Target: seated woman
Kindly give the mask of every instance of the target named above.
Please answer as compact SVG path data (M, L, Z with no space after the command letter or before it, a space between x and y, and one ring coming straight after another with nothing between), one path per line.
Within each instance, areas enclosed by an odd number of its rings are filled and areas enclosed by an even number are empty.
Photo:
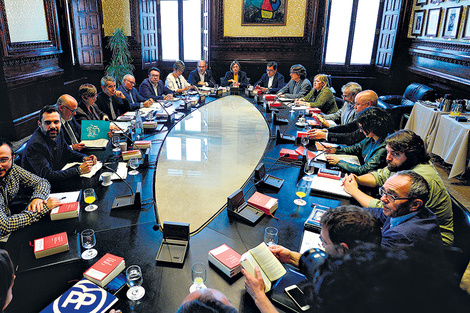
M240 89L246 88L249 84L249 82L247 76L245 72L240 70L242 68L241 67L238 61L235 60L231 63L230 68L231 70L226 72L224 77L221 82L221 86L224 87L228 86L233 87L242 88Z
M80 101L78 105L76 114L75 119L81 123L82 120L109 120L108 116L101 110L99 108L95 103L97 96L97 90L95 86L91 84L84 84L79 87L79 95Z
M13 297L12 292L13 285L16 277L14 271L13 263L12 262L7 251L0 249L0 276L2 280L0 283L0 302L1 312L3 312L10 303Z
M167 87L172 91L178 94L191 89L197 90L197 86L193 86L187 82L187 80L183 77L182 73L184 72L185 66L184 62L180 60L179 60L174 63L173 68L173 72L168 75L165 82L166 87Z
M313 85L314 89L313 89L303 98L296 100L295 103L298 104L309 106L313 108L318 108L325 114L330 114L335 113L338 109L335 99L334 95L329 87L328 78L325 74L319 74L315 76Z
M377 107L372 107L363 111L357 116L356 121L359 127L366 137L365 139L354 145L341 148L329 148L328 153L337 153L355 155L364 160L364 165L357 165L340 160L334 156L327 156L326 158L329 164L335 165L346 171L359 175L365 174L386 165L386 158L387 152L385 146L385 139L388 134L393 133L393 124L389 115L385 110Z
M312 88L310 81L306 78L307 74L306 70L304 66L300 64L296 64L291 66L290 70L290 74L291 80L282 88L281 88L277 94L278 97L283 97L289 99L296 99L301 98L307 95Z

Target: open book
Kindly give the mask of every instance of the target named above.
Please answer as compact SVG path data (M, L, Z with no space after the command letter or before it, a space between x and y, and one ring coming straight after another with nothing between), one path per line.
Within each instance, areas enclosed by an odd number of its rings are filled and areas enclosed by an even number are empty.
M245 253L241 256L240 263L245 270L254 276L255 276L255 271L254 269L257 265L260 269L261 273L265 286L265 292L268 292L271 288L272 285L271 282L276 280L283 276L287 272L283 266L277 258L272 253L264 242L263 242L256 247L251 249Z

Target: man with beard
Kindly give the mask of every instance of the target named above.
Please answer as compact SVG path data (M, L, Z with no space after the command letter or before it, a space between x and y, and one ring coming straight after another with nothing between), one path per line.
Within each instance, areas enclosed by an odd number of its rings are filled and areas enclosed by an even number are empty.
M423 140L413 132L409 130L400 130L388 136L385 141L386 145L387 155L386 160L388 164L385 168L364 175L358 176L352 174L346 175L343 181L345 191L352 195L363 207L382 207L383 203L360 190L358 186L379 187L383 186L386 180L396 172L403 170L410 170L419 174L425 179L429 187L429 197L425 205L428 208L437 216L443 241L445 245L452 245L454 237L453 232L453 220L452 205L450 197L438 173L430 162L430 158L426 151Z
M61 123L59 111L55 106L47 105L39 113L38 127L28 142L22 160L22 167L41 177L45 178L54 186L70 178L75 178L85 173L88 173L97 160L94 155L87 156L71 149L67 144L61 131ZM84 162L78 166L72 167L62 171L62 169L66 164L73 162Z
M46 180L31 173L14 164L14 154L12 144L7 139L0 138L0 239L13 231L36 222L53 208L58 205L60 201L54 198L49 198L50 185ZM29 204L25 209L18 212L12 211L11 203L18 193L20 189L31 189L32 191Z

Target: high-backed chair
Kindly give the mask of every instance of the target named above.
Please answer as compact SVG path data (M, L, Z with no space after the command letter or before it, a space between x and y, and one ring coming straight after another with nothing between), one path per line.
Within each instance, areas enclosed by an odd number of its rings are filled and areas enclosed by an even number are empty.
M378 106L382 108L387 110L391 115L394 122L394 129L397 130L403 128L405 123L403 116L406 113L410 113L416 101L421 100L430 100L436 96L432 88L422 84L416 83L411 83L406 89L403 95L392 95L380 96L378 102Z

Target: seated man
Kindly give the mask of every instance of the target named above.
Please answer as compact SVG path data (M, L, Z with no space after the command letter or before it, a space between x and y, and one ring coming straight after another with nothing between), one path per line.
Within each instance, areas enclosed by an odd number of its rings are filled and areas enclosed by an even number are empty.
M64 134L65 140L69 146L70 145L73 150L80 151L84 148L84 144L80 143L81 131L81 127L75 118L75 116L77 113L78 104L76 100L71 95L63 94L57 101L56 105L60 113L62 126L65 130Z
M334 121L338 125L345 125L351 122L353 122L356 116L356 112L354 108L354 101L357 94L362 91L362 87L358 84L354 82L350 82L342 87L342 92L343 106L336 112L331 114L321 115L317 115L323 127L327 128L331 127L327 120Z
M146 78L139 87L139 91L144 98L150 98L155 101L160 100L169 100L173 98L173 92L167 87L164 84L160 79L161 73L159 69L155 67L149 68L148 74L149 78Z
M309 138L316 140L325 140L332 143L336 143L348 145L352 145L357 143L364 139L365 135L360 130L355 120L347 124L333 127L328 129L314 129L309 131ZM356 112L356 115L366 109L373 106L377 106L378 98L377 94L371 90L366 90L357 94L355 101L354 108Z
M255 83L255 88L260 88L263 93L276 94L284 85L284 76L276 70L278 66L276 62L271 61L267 63L267 68L266 73L263 74L259 81Z
M9 234L18 229L31 224L50 212L50 210L58 205L61 202L55 198L49 198L50 185L48 181L33 174L14 164L14 155L12 143L5 139L0 138L0 238ZM11 205L13 200L21 189L31 189L32 193L27 208L15 214L11 210Z
M175 93L179 94L192 89L196 90L198 88L192 85L187 82L183 75L182 75L185 69L185 65L183 61L179 60L174 63L173 68L173 72L168 75L165 82L166 87L167 87Z
M428 245L437 249L442 248L442 240L439 228L439 224L435 215L424 205L428 199L429 193L429 188L425 179L415 172L409 170L397 172L385 181L384 185L379 189L383 206L382 208L370 208L368 209L379 221L382 225L382 246L387 247L407 247L417 245Z
M71 149L66 143L62 134L60 116L56 106L44 106L39 113L38 127L29 140L22 158L22 167L41 177L46 178L53 186L58 186L66 180L72 178L77 178L82 174L90 172L93 166L98 161L94 155L87 156ZM69 162L84 162L79 166L69 168L63 171L62 168Z
M381 239L381 233L379 225L375 217L368 212L358 207L350 205L351 206L341 206L334 209L328 209L323 215L321 219L321 231L320 236L325 252L330 256L342 256L362 242L379 244ZM313 249L302 254L292 251L278 245L268 247L271 251L281 262L295 266L305 275L309 281L312 281L315 274L315 269L319 263L317 250ZM245 286L249 294L251 295L261 312L277 312L272 304L264 292L264 283L259 268L255 266L256 277L242 269L242 273L246 276Z
M427 182L430 190L430 194L425 205L428 208L436 215L439 222L442 239L445 245L452 245L454 237L453 230L453 216L451 200L442 180L433 166L430 162L430 158L426 151L423 140L413 132L408 130L401 130L388 136L385 141L387 153L386 161L388 165L384 168L378 170L361 176L352 175L346 175L343 181L345 190L350 194L364 207L380 207L384 204L379 199L375 199L359 189L359 186L376 187L382 186L388 178L398 171L405 170L411 170L421 175Z
M153 98L146 98L141 95L134 86L135 86L135 76L128 74L123 77L121 86L119 86L117 90L122 92L126 98L130 105L131 110L136 110L142 107L146 107L146 108L150 107L153 102Z
M202 87L213 87L217 84L216 83L212 75L211 71L207 70L207 65L205 61L201 59L198 63L198 67L197 69L190 72L188 80L190 84L195 86Z
M117 117L131 110L129 103L126 98L122 92L116 89L116 82L114 78L110 76L104 76L101 80L101 84L102 92L99 93L96 101L96 105L112 120L116 120Z
M291 80L283 87L277 92L277 96L283 98L292 99L296 99L301 98L307 95L312 89L312 85L310 81L306 78L307 74L306 70L304 66L300 64L296 64L291 66L290 70L290 74Z
M210 312L219 313L237 313L237 310L233 306L228 298L221 292L217 290L209 288L208 288L195 291L186 296L177 312L178 313Z

